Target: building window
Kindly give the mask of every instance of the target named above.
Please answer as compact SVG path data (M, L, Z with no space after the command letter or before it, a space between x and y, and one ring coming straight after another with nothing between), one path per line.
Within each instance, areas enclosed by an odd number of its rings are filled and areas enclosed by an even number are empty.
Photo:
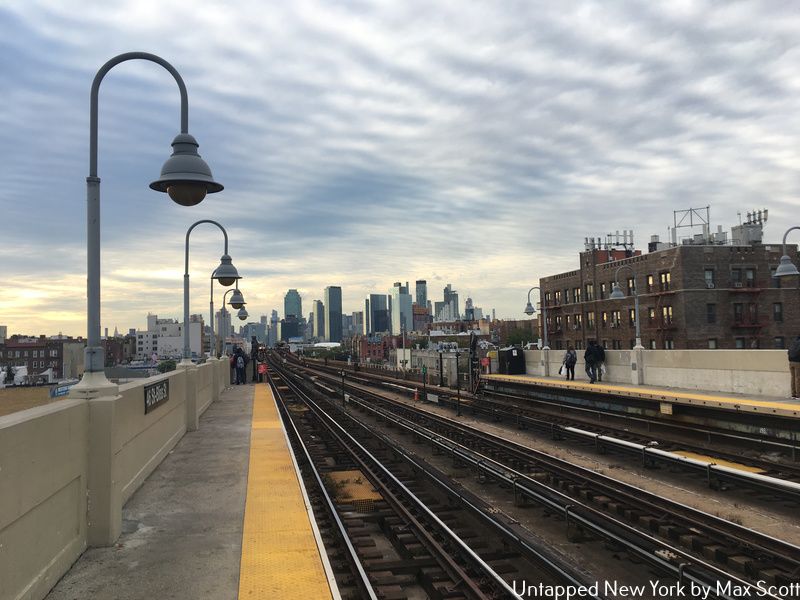
M568 304L570 301L569 289L567 288L565 288L563 294L563 299L565 304Z
M783 322L783 310L782 303L773 303L773 320L776 322Z
M582 291L580 287L578 287L573 289L573 299L575 303L580 303L582 300Z
M574 329L578 330L582 329L582 316L581 314L577 314L575 315L574 316Z
M755 324L758 322L758 318L757 303L749 303L748 308L749 321L751 324Z
M671 276L670 272L666 271L660 273L660 291L664 292L670 290L671 284Z
M744 349L746 346L745 342L745 338L741 337L737 337L739 338L735 338L735 348L738 349Z
M586 286L586 301L590 301L594 300L594 288L593 283L587 283Z
M648 274L650 275L647 275L646 283L646 287L647 293L651 293L653 291L654 285L654 277L652 274Z
M740 268L731 268L731 277L732 287L742 287L742 273Z
M561 292L559 291L557 291L553 294L555 294L555 304L557 305L561 304Z
M545 303L546 305L550 305L551 301L551 292L546 292L545 295Z
M655 322L656 316L656 311L654 307L648 307L647 312L648 310L648 322L651 324Z
M711 303L706 305L707 313L707 323L711 324L716 323L716 304Z
M734 311L734 323L742 323L744 319L744 305L741 303L734 303L733 307Z
M666 326L667 325L671 325L673 321L673 310L672 306L662 306L662 324Z
M607 286L606 283L601 283L600 286L600 299L605 299L606 297Z
M784 349L785 347L785 338L780 336L773 338L773 347L777 349Z
M601 314L601 325L603 328L607 327L608 323L608 313L604 310Z
M593 330L595 325L595 314L593 311L587 313L587 328Z
M669 350L674 349L674 341L671 339L665 339L664 346L665 349Z
M633 308L628 310L629 322L630 326L634 327L636 323L635 314L635 308L634 310Z
M709 339L708 340L708 349L716 349L718 348L717 339L715 338L711 338Z
M755 287L755 269L751 268L747 268L745 271L745 286L750 288Z
M635 279L632 277L627 279L627 295L632 297L635 286Z
M706 288L713 289L715 286L714 269L704 269L704 277Z
M658 349L657 348L657 344L655 339L651 339L649 344L649 348L652 350Z
M612 310L611 318L612 326L619 327L621 323L621 311L617 310L613 311Z
M612 340L612 349L618 350L621 349L621 344L620 340Z
M575 349L578 350L582 350L583 348L583 344L582 340L576 340L575 345Z

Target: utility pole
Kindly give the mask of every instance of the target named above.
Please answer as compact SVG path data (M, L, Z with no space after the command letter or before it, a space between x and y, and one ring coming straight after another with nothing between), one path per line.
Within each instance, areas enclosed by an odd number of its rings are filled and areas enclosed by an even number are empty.
M456 361L456 374L457 396L457 416L459 417L461 416L460 399L461 401L460 390L460 384L459 363L459 359L460 353L457 349L455 353Z
M345 384L345 372L343 368L340 372L342 380L342 403L343 409L346 409L346 405Z

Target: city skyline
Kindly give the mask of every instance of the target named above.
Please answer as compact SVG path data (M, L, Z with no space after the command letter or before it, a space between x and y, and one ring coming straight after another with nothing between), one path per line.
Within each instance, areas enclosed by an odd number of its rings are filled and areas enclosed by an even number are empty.
M800 18L791 4L710 3L631 6L622 2L466 7L456 2L334 6L323 3L263 7L264 18L254 22L248 12L202 5L186 12L180 3L64 3L10 1L1 8L4 90L1 208L6 229L0 255L7 281L0 293L0 321L15 332L85 335L85 178L87 174L89 85L99 66L117 53L138 49L159 54L179 68L188 86L191 130L223 190L189 211L148 190L177 131L177 93L168 75L149 65L125 65L109 75L100 96L100 176L103 182L102 326L126 328L147 312L180 316L183 234L191 221L216 218L230 231L230 248L252 316L281 306L286 289L316 290L340 284L346 312L370 293L386 294L393 280L427 279L431 298L448 282L500 318L521 318L527 289L544 276L570 269L586 237L632 228L641 248L653 233L664 236L674 210L711 204L713 224L729 229L739 212L766 207L771 213L764 239L774 243L791 224L800 186L796 173L799 120L795 100L800 78L794 67ZM192 237L190 312L208 314L208 278L220 255L218 236L199 231Z

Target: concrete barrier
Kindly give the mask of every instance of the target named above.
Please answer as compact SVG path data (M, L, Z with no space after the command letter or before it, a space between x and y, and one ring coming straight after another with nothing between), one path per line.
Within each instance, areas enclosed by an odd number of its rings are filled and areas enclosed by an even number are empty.
M88 432L89 420L87 403L83 400L66 400L0 417L0 599L43 598L87 547L87 528Z
M121 534L123 506L198 418L225 387L228 368L227 361L212 361L198 367L178 370L120 386L109 386L100 390L105 396L73 397L55 403L0 417L0 599L42 599L88 546L112 545ZM145 413L145 388L154 384L159 392L168 392ZM195 395L193 403L186 402L190 389Z
M606 350L605 373L602 380L608 383L639 384L741 394L787 397L790 393L789 368L786 350ZM527 374L535 376L546 375L543 362L547 362L550 374L557 376L565 350L540 351L528 350L525 354ZM583 350L578 350L578 361L575 368L575 380L588 380L583 359Z

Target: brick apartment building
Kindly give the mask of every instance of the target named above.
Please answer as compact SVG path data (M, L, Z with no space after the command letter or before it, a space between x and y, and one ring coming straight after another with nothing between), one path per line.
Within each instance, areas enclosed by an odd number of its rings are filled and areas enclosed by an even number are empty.
M652 243L650 252L643 254L637 250L590 248L579 254L579 269L539 279L547 312L547 323L550 347L564 350L569 344L581 350L591 338L611 349L633 348L635 337L634 302L632 294L634 275L639 296L642 344L647 349L784 348L800 333L800 293L797 278L776 279L772 276L782 254L781 244L743 243L712 243L707 238L679 245ZM630 266L619 273L619 284L626 297L619 300L609 300L617 268L622 265ZM787 251L793 262L798 265L797 246L789 245Z
M13 335L0 345L0 365L5 368L8 364L15 367L25 366L29 376L37 375L52 368L54 377L62 379L79 377L83 372L83 353L86 342L81 338L62 337L56 338L48 338L44 336L36 337Z

